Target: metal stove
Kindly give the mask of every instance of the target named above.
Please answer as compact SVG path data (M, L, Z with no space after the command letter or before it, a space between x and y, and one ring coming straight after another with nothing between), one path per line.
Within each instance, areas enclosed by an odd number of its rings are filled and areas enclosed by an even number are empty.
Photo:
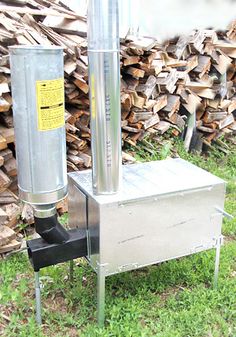
M86 231L88 252L87 258L92 268L96 271L98 278L98 320L101 324L104 320L105 277L114 274L135 269L192 254L216 247L217 253L215 272L215 282L217 279L221 239L222 209L224 208L225 182L217 177L181 159L168 159L168 160L128 165L123 167L123 184L119 193L111 195L95 195L92 188L92 171L69 173L69 224L71 228L77 227Z
M35 271L36 291L36 321L41 324L41 310L39 272L41 268L85 256L98 276L98 322L102 325L104 321L105 289L105 280L107 276L203 251L212 248L216 248L215 279L216 284L219 265L220 246L222 242L221 229L225 192L225 182L209 173L181 159L172 159L163 161L121 166L121 135L120 78L118 0L90 0L88 11L88 44L92 156L93 162L92 171L69 173L69 220L70 230L65 229L57 220L56 203L67 195L66 154L64 107L63 54L62 48L50 46L15 46L10 49L11 72L16 144L20 197L23 201L31 204L34 209L36 229L41 238L27 241L29 257Z

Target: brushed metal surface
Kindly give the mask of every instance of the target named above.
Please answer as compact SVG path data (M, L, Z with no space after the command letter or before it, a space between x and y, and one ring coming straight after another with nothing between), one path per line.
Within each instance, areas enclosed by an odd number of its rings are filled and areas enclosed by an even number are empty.
M224 208L225 182L221 179L181 159L172 159L168 160L131 165L123 167L123 190L116 195L106 196L98 196L93 194L91 186L91 172L70 173L70 183L77 185L88 197L88 228L90 239L90 249L91 253L90 262L93 268L97 270L99 266L103 266L104 274L108 275L142 267L148 265L195 253L215 247L218 239L221 235L222 213L218 210ZM80 216L75 206L76 217Z
M122 206L116 205L109 207L106 205L101 206L100 213L99 250L99 264L107 264L107 273L111 274L114 273L133 269L158 262L160 262L187 255L215 247L215 239L221 235L221 224L222 216L213 208L220 203L223 195L223 190L220 186L209 189L202 189L182 194L166 195L155 200L151 199L142 200ZM93 253L93 245L90 252Z
M166 194L198 189L202 187L210 187L216 184L223 183L225 182L223 180L200 168L184 160L178 158L176 159L172 159L127 165L122 167L123 174L122 187L119 193L112 195L94 195L91 182L91 170L70 173L69 175L80 187L86 194L96 200L97 204L110 204L114 202L123 203L131 202L139 199Z
M35 193L27 191L22 190L20 186L18 186L19 190L19 195L20 199L27 203L29 203L35 205L47 205L54 204L65 198L67 195L67 183L64 187L58 190L51 191L47 192Z
M92 179L94 194L110 194L115 193L119 190L121 178L121 127L120 86L120 71L118 9L118 0L106 0L102 1L94 0L90 0L88 10L88 46L90 97L91 135L93 177Z
M68 181L68 203L69 223L68 221L69 228L76 228L87 229L87 202L86 195L79 189L77 185L73 184L73 182L69 176Z
M114 53L89 52L89 70L91 91L90 89L91 137L93 174L93 189L95 194L109 194L117 192L120 188L121 174L121 127L120 122L121 118L120 113L120 93L119 52Z
M22 200L34 204L50 204L55 203L65 197L67 193L66 152L65 127L60 127L56 129L45 131L39 131L38 126L37 102L36 93L36 81L43 80L52 80L64 77L63 58L63 48L58 47L30 46L12 46L10 49L11 73L11 78L13 98L13 110L15 130L16 146L16 155L18 170L18 183Z

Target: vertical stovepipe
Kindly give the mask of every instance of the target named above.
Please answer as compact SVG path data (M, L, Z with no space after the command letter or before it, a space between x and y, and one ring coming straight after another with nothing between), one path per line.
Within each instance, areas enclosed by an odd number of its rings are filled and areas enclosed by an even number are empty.
M89 67L90 99L91 127L93 171L93 188L95 194L108 194L118 192L121 178L121 130L120 95L120 71L119 46L118 0L89 0L88 13L88 45Z
M28 46L12 46L10 50L11 74L11 81L13 97L13 105L14 125L16 145L16 154L18 170L18 181L20 197L23 201L36 205L51 204L56 202L65 197L67 190L66 155L65 127L64 114L64 83L63 60L63 49L58 47Z
M59 47L27 46L10 46L11 82L13 98L13 109L17 164L18 168L18 177L19 195L22 200L33 205L35 212L36 231L50 243L58 242L59 243L67 240L68 236L65 230L58 225L55 204L66 196L67 192L66 147L65 129L64 108L64 82L63 49Z

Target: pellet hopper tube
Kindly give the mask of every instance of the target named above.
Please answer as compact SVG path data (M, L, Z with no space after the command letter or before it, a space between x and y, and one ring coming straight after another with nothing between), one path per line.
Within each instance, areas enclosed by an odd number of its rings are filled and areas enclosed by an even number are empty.
M64 83L63 60L63 50L61 47L27 46L12 46L10 49L11 81L13 98L13 111L16 147L16 155L18 170L18 182L20 198L25 202L32 204L34 206L36 219L50 219L53 221L45 220L43 229L40 222L36 221L36 229L43 237L48 238L45 232L50 235L48 241L53 242L54 234L56 242L64 241L67 236L62 229L57 233L57 224L55 204L66 196L67 192L66 149L64 110ZM56 232L52 234L51 229Z
M95 194L110 194L118 192L120 186L121 174L121 127L120 122L121 118L120 107L120 72L119 49L119 37L118 0L90 0L88 7L88 45L89 67L90 99L91 126L93 178L93 189Z

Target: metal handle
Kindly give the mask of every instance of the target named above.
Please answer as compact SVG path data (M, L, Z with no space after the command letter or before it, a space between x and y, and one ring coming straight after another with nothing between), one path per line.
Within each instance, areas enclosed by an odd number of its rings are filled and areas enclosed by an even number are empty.
M225 217L229 219L234 219L234 216L230 214L224 210L218 207L215 207L216 210Z

